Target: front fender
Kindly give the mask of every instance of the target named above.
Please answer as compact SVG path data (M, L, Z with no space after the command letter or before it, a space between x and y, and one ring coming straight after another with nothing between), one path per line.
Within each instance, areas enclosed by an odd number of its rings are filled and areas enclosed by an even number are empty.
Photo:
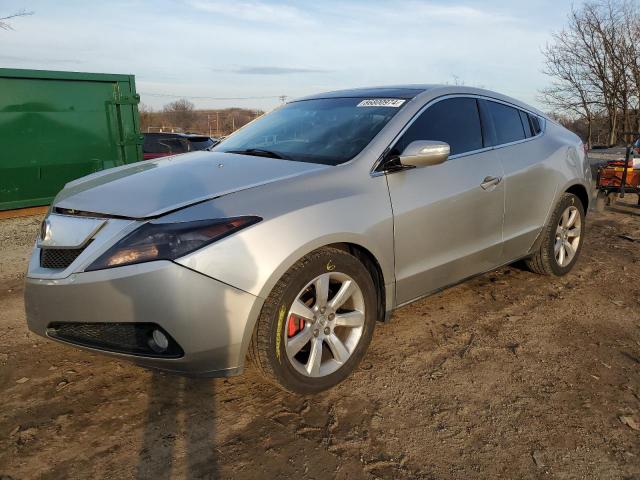
M288 197L286 202L276 193L270 197L261 195L259 190L244 192L214 201L216 214L222 216L249 214L262 216L262 221L220 241L177 260L178 263L261 298L266 299L282 275L308 253L326 245L338 243L348 243L357 245L369 251L379 263L385 284L387 311L395 305L393 233L393 220L385 176L365 178L365 187L348 193L333 193L322 199L309 192L307 198L312 197L314 201L299 200L298 208L274 215L277 206L297 199ZM247 351L259 312L246 322L241 351L243 356ZM261 204L255 202L251 197L257 197L263 200ZM207 207L201 207L208 211L207 215L214 211Z
M177 260L178 263L259 297L266 298L282 275L299 260L309 253L324 246L337 243L351 243L368 250L377 260L381 268L385 284L392 284L394 280L393 265L393 222L390 216L371 223L346 216L340 220L323 221L315 222L304 218L323 218L316 212L297 211L281 217L261 222L210 246ZM340 228L351 226L351 231ZM310 207L313 211L319 207Z

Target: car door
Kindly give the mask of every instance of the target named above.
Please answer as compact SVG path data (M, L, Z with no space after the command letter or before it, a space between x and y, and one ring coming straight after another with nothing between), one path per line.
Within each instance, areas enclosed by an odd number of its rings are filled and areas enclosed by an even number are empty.
M552 206L558 184L554 162L567 156L567 150L564 145L550 146L548 142L541 141L542 125L543 120L516 107L492 100L484 99L479 104L488 121L487 129L494 147L493 154L495 158L501 161L504 169L505 207L505 216L503 232L503 264L527 254L541 230Z
M394 233L396 288L397 303L402 304L475 274L494 268L500 262L504 206L503 172L501 162L493 156L483 135L477 99L470 97L454 97L440 100L429 106L409 125L391 150L387 158L399 155L408 144L416 140L433 140L447 142L452 150L448 160L438 165L407 169L388 174L387 179L394 218Z

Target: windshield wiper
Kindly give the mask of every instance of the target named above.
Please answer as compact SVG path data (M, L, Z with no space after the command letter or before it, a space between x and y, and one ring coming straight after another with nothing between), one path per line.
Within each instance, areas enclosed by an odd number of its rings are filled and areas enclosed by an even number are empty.
M267 157L272 158L289 160L289 158L280 153L273 151L264 149L252 148L241 150L229 150L225 153L230 153L250 155Z

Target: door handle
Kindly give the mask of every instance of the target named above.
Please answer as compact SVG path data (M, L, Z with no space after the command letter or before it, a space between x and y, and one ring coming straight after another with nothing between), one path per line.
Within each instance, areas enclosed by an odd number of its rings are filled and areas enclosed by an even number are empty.
M490 187L494 187L496 186L501 182L502 178L503 177L500 177L486 176L480 186L485 190L493 189Z

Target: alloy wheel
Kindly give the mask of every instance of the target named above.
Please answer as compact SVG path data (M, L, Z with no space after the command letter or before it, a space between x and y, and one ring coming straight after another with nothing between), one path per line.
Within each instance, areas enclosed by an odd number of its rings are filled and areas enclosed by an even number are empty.
M579 210L574 206L568 206L561 216L556 231L554 250L555 257L557 264L561 267L565 267L571 263L578 249L581 238L581 218Z
M344 273L334 271L318 275L299 292L289 310L284 331L285 348L288 360L300 374L310 377L322 377L333 373L346 363L353 353L362 337L365 321L365 306L363 294L356 281Z

